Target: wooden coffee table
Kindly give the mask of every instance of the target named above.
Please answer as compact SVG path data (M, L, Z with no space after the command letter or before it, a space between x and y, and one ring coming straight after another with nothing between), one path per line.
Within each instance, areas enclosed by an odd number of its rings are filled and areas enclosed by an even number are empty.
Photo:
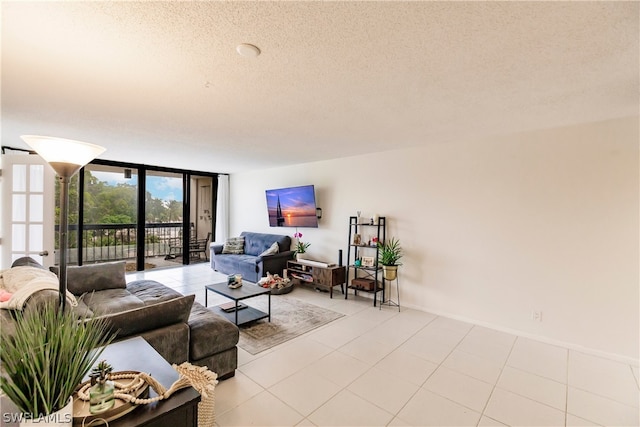
M227 312L218 306L211 308L218 313L234 323L238 326L251 322L265 318L270 322L271 296L271 292L269 288L264 288L249 282L244 281L243 286L233 289L228 287L227 282L217 283L205 286L205 307L208 306L208 290L235 301L234 310ZM262 295L268 295L268 310L266 313L260 310L248 306L239 310L239 305L240 301Z

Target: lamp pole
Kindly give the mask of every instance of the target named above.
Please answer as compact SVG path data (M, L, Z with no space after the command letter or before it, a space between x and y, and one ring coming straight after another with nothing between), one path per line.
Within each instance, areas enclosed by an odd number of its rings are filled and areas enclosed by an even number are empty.
M59 230L60 261L59 268L59 295L60 307L64 312L66 305L67 275L68 236L68 221L69 189L70 177L59 176L60 186L60 207Z

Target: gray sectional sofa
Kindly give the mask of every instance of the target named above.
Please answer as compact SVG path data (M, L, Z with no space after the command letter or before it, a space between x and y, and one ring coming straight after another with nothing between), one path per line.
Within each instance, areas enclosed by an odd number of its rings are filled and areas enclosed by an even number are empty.
M220 380L234 376L237 365L237 347L239 332L237 326L194 301L195 295L183 295L155 281L141 280L125 283L125 262L88 265L69 267L67 272L68 290L77 297L77 306L71 306L82 317L105 317L113 330L117 332L117 340L138 336L142 337L170 363L178 364L187 361L200 366L205 366L217 373ZM58 291L40 290L27 300L24 310L34 309L40 302L53 299L58 301ZM44 268L29 258L23 258L15 261L11 268ZM1 309L0 314L0 327L10 327L13 318L11 310Z
M241 251L234 251L240 253L225 253L225 245L213 243L210 246L210 259L212 269L225 274L241 274L244 280L255 283L268 273L281 275L288 260L292 260L294 256L294 251L290 250L291 240L290 236L272 234L249 232L240 233L240 239L243 243ZM262 255L268 250L277 242L277 253Z

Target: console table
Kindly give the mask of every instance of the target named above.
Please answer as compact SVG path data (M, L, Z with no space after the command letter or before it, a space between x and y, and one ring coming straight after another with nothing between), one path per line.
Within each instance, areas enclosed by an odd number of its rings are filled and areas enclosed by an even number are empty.
M109 422L109 427L132 427L136 426L155 427L169 426L176 427L182 426L197 427L198 412L197 405L200 400L200 395L195 389L189 387L173 393L168 399L145 405L141 405L130 413L118 419ZM179 377L178 372L140 336L108 345L99 359L105 359L114 367L114 371L121 371L128 370L148 372L165 387L169 388ZM150 397L156 396L155 392L150 389Z
M305 283L322 290L328 290L332 299L333 287L340 286L344 294L344 288L343 286L346 282L346 269L342 266L325 266L317 265L320 263L311 262L307 264L303 261L287 261L287 274L290 279L296 280L300 283Z

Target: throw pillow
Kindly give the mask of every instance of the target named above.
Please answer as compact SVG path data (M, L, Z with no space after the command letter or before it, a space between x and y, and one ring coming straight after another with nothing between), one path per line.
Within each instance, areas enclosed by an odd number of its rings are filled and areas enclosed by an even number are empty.
M234 237L232 238L228 238L223 247L222 254L244 254L244 245L245 241L244 237Z
M69 266L67 269L67 287L69 291L75 295L80 295L89 292L110 289L126 289L125 266L125 261L114 262L94 264L79 266Z
M278 242L274 242L271 246L259 255L259 257L261 257L275 254L279 253L279 247Z

